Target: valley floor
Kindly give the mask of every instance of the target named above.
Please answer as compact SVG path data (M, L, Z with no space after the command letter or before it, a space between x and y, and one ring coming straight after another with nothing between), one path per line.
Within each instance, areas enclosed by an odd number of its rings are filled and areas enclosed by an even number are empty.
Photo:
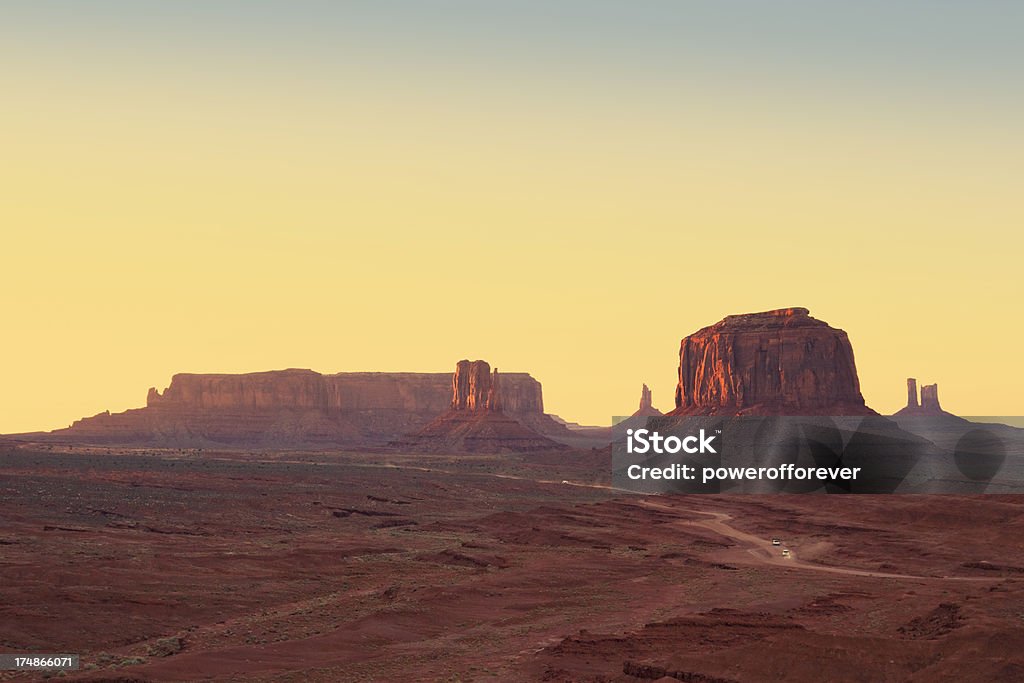
M608 490L608 451L583 451L547 456L412 456L360 453L222 453L43 446L11 443L0 450L0 652L79 652L84 668L61 679L83 681L644 681L901 681L1024 680L1024 496L636 496ZM0 679L33 680L41 675L5 672Z

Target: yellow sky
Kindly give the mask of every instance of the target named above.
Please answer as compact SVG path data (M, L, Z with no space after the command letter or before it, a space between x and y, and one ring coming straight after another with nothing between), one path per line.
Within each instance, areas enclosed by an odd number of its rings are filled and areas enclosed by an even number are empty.
M321 371L446 371L460 358L481 358L506 371L528 371L543 383L548 410L571 420L598 424L635 409L642 381L652 386L657 407L670 409L680 337L732 314L795 305L850 333L868 405L887 413L902 406L906 376L939 383L943 407L961 414L1023 414L1020 316L1024 149L1018 118L969 103L901 100L891 92L777 92L766 84L697 82L665 92L657 83L637 82L611 96L597 80L574 83L539 77L524 84L467 79L386 85L353 69L332 88L284 74L232 79L189 71L88 77L44 64L0 76L8 105L0 107L0 223L3 227L0 433L63 427L80 416L140 406L149 386L165 387L174 372L239 372L302 366Z

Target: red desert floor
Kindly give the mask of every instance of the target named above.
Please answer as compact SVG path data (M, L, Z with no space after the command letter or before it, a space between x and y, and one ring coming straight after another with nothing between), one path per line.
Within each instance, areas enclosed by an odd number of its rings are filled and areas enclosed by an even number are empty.
M614 493L603 487L608 465L598 451L539 457L154 451L13 444L0 451L0 652L79 652L83 668L61 678L76 681L695 681L1024 681L1024 499L1018 497L882 496L701 496L647 497ZM42 675L7 672L0 679L34 680Z

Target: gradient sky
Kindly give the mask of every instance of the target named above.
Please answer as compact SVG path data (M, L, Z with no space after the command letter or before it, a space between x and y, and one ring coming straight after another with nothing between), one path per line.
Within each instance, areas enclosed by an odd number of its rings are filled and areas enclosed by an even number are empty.
M190 2L31 2L0 4L0 298L0 432L58 428L81 416L141 406L148 386L165 387L174 372L240 372L296 366L324 371L447 371L461 358L481 358L506 371L528 371L543 382L547 409L572 420L598 424L635 409L642 381L653 387L655 406L670 409L681 337L729 314L795 305L850 333L868 405L887 413L903 405L906 376L939 383L943 407L961 414L1024 414L1021 310L1024 194L1024 2L1006 1L629 1Z

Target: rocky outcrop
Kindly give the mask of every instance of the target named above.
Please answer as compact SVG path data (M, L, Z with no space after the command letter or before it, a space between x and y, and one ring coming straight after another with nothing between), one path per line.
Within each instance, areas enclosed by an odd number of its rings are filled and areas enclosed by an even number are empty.
M733 315L684 338L681 343L674 415L866 415L875 413L866 406L860 390L852 347L846 333L810 316L806 308L786 308L750 314Z
M628 417L614 424L609 432L610 438L615 439L624 438L627 430L644 428L647 424L648 418L664 416L662 412L653 406L652 393L649 387L643 383L638 410Z
M457 363L456 370L452 377L452 390L451 409L456 410L481 410L486 408L491 391L491 373L489 365L484 361L476 361L462 360Z
M325 375L304 368L243 374L176 374L163 392L150 388L145 407L115 414L107 412L74 422L69 428L51 433L54 438L95 443L138 443L179 446L229 445L238 446L279 446L328 444L357 445L381 445L419 428L450 408L460 399L468 407L495 405L508 414L555 433L567 431L544 414L541 384L526 373L502 373L500 387L495 385L488 367L482 374L466 367L462 390L452 386L460 380L447 373L344 373Z
M908 392L907 407L915 409L919 407L917 382L915 378L907 378L907 390Z
M897 417L916 416L952 416L952 414L942 409L938 397L938 384L922 385L920 392L920 401L918 401L917 388L917 381L913 378L907 378L908 394L907 405L893 416Z
M495 368L492 377L487 396L486 409L490 411L503 412L500 391L500 382L497 368Z
M545 451L564 449L564 445L545 436L527 422L503 410L505 395L502 388L505 377L495 369L492 375L488 362L461 360L452 376L452 396L450 409L407 437L395 441L392 445L398 448L417 452L490 453ZM544 415L552 427L561 430L566 429ZM532 421L536 425L536 415Z
M660 416L664 414L653 406L652 397L652 392L645 383L642 387L641 397L638 410L632 416L637 417Z

